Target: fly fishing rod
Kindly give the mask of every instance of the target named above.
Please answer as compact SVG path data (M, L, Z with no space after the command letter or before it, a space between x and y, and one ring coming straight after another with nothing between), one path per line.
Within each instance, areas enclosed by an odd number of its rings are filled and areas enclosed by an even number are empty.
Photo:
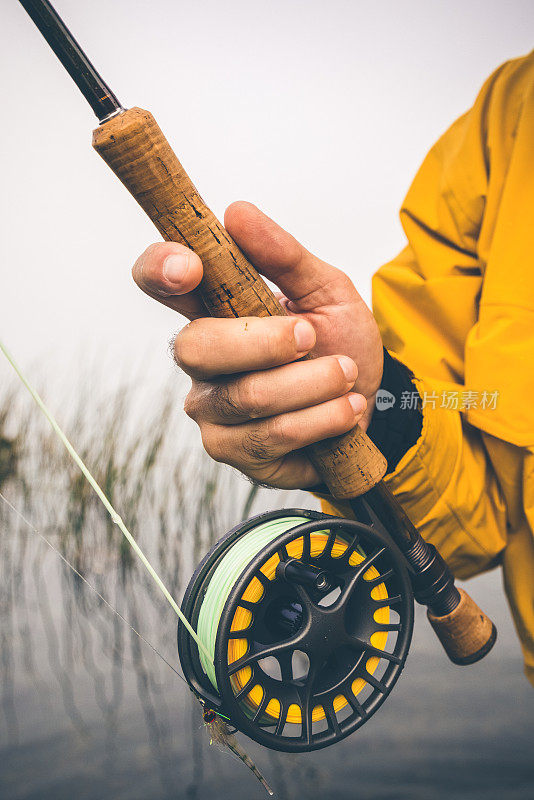
M317 749L338 741L365 723L386 699L402 671L411 642L414 598L427 607L428 618L451 661L461 665L474 663L488 653L497 638L494 625L463 589L457 589L450 571L434 546L424 541L383 480L387 461L358 425L350 432L312 446L307 451L333 498L350 502L355 519L343 519L312 511L293 509L265 514L242 523L221 538L200 563L185 593L181 609L203 644L202 649L181 622L178 629L178 650L187 681L204 706L229 719L235 727L269 748L297 752ZM197 292L209 314L219 317L270 316L286 314L277 299L201 198L151 114L139 108L124 109L47 0L19 0L96 113L100 123L93 135L93 147L112 169L154 223L163 238L186 245L200 255L205 271Z

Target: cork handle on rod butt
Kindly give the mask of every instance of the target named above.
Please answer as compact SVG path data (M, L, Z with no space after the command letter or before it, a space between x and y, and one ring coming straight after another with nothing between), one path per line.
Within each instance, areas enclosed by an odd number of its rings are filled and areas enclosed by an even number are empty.
M203 201L150 113L138 108L133 108L115 116L94 131L93 147L112 169L154 223L164 239L185 244L198 254L204 264L204 276L198 291L209 313L217 317L270 316L286 314L271 290L244 256L223 227ZM309 454L333 495L338 498L351 498L365 493L382 478L386 470L386 461L371 440L356 426L347 434L327 440L309 448Z
M432 627L451 661L459 666L472 664L482 659L492 648L497 638L497 630L490 618L484 613L466 591L459 589L460 601L457 607L447 615L438 617L427 610L427 616Z

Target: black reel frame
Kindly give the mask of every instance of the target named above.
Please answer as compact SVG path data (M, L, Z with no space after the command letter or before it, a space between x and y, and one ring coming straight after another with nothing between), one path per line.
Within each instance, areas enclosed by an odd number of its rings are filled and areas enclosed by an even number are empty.
M182 602L182 611L196 629L200 610L212 574L229 547L256 526L279 517L299 516L309 520L283 533L254 557L240 576L229 595L218 626L214 663L219 695L204 672L198 654L198 648L183 625L178 626L178 650L187 683L203 703L229 719L235 727L267 748L289 752L305 752L325 747L348 736L366 722L385 701L399 677L407 657L413 629L413 591L405 559L386 532L368 524L303 509L286 509L259 515L235 527L215 544L196 569ZM230 638L247 639L246 655L228 665L228 643ZM251 612L253 618L245 630L229 631L238 606ZM323 551L315 557L310 554L311 533L327 530L329 538ZM241 597L255 576L262 584L264 592L257 602L248 602ZM258 684L262 689L262 699L254 714L242 703L245 696ZM231 677L245 667L250 667L251 677L236 694ZM274 580L269 580L260 569L276 553L280 559ZM297 560L287 555L286 544L303 537L303 555ZM372 646L370 637L381 631L387 632L386 650ZM388 623L376 622L376 610L388 607L396 618ZM341 557L332 557L332 548L337 536L349 544ZM387 590L387 599L373 599L370 591L383 583ZM301 722L287 722L290 706L301 708ZM273 698L279 702L278 719L264 712ZM351 555L361 550L365 556L358 565L348 564ZM306 669L295 675L295 659L309 662ZM312 721L314 707L322 707L325 719ZM362 577L374 565L379 575L367 581ZM347 703L336 712L333 701L341 695ZM362 688L354 695L352 684L361 678ZM374 658L376 667L369 672L365 666ZM275 658L279 669L271 668Z

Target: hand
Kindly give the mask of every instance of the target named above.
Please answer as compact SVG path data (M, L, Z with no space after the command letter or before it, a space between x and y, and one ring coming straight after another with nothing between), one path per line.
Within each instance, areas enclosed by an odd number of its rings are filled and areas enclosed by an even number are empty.
M346 274L312 255L300 243L250 203L233 203L225 214L225 227L256 269L280 288L279 298L289 317L222 319L207 317L200 300L192 293L202 278L202 264L197 254L180 244L165 242L150 246L134 265L132 276L142 291L192 320L174 339L175 362L192 378L192 387L185 402L185 412L199 424L205 450L216 460L230 464L254 480L280 488L309 488L321 480L302 448L313 443L349 431L358 422L365 429L369 422L382 375L382 342L375 319ZM297 361L311 351L315 360Z

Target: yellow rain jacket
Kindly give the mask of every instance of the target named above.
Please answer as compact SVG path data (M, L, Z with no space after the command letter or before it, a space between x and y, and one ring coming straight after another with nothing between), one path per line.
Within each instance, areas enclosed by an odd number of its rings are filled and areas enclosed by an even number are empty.
M424 537L437 546L457 576L464 579L501 564L504 584L523 649L527 677L534 685L534 53L503 64L485 83L472 109L457 120L430 151L410 188L400 214L408 245L395 259L378 270L373 281L373 308L387 348L413 371L424 404L422 434L386 480Z

